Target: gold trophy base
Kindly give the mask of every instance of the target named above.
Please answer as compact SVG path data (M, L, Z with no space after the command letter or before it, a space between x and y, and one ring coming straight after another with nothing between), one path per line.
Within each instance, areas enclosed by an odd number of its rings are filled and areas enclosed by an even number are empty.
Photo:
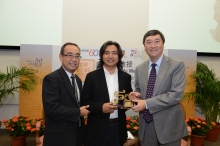
M129 108L133 107L133 102L131 101L124 101L124 107Z

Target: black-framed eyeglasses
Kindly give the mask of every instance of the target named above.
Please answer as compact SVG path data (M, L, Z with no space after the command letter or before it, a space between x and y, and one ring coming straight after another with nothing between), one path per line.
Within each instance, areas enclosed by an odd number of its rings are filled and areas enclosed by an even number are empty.
M81 59L81 56L79 55L66 54L62 54L62 56L66 56L68 59L72 59L75 58L77 60Z

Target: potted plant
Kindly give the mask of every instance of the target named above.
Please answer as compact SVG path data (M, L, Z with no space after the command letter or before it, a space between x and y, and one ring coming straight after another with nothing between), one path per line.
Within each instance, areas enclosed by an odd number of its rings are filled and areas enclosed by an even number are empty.
M187 125L191 127L192 131L191 140L191 144L194 146L203 146L204 144L204 139L207 133L212 129L212 125L208 123L203 119L199 117L194 117L196 118L186 118L186 121Z
M190 76L193 77L195 79L196 83L196 91L190 92L185 94L183 98L183 100L188 99L192 99L194 102L199 108L199 110L196 109L197 111L205 116L205 119L207 123L214 122L218 123L217 118L220 116L220 79L216 77L214 70L208 68L208 66L203 63L198 61L197 64L197 70ZM218 128L217 129L219 128L220 131L220 125L218 124L212 129ZM218 134L220 133L218 132L217 132ZM219 135L215 136L218 137L218 136Z
M126 126L128 131L130 131L133 135L137 135L139 127L139 116L127 116L126 119L126 123L127 125Z
M36 81L37 79L36 75L35 75L37 71L33 69L25 67L23 67L20 69L14 66L9 66L11 67L7 67L7 69L6 73L4 73L0 71L0 106L2 106L4 100L10 95L12 95L20 89L23 91L29 91L33 89L37 83Z
M25 145L25 141L26 137L31 131L32 125L31 126L32 120L29 120L27 116L15 116L11 119L7 120L3 120L2 123L5 125L5 129L9 134L12 141L12 146L21 146L19 145L23 146Z

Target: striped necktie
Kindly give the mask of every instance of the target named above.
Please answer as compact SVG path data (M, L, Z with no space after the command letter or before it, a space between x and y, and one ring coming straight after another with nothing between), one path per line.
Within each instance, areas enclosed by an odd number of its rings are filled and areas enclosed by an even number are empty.
M76 83L75 76L73 73L71 77L72 79L72 84L75 95L76 100L79 106L80 106L80 104L78 96L77 87ZM78 126L81 127L81 120L79 116Z
M79 100L78 96L77 87L75 79L75 75L73 73L71 77L72 79L72 84L74 91L76 100L79 105Z

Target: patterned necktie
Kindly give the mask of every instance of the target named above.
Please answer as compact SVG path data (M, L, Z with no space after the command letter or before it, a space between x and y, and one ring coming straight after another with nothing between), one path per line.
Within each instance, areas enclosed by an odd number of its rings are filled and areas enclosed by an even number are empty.
M155 66L158 64L153 63L151 64L152 68L150 72L148 83L147 88L146 95L146 99L149 98L151 98L153 95L154 87L156 79L156 71ZM151 114L150 113L148 109L145 109L143 112L143 118L147 121L145 122L150 123L153 119L153 115Z
M73 73L71 77L72 79L72 85L74 90L75 96L77 103L79 103L78 96L77 92L78 94L77 90L77 86L75 82L75 75Z
M75 81L75 76L73 73L71 77L72 79L72 84L75 95L76 100L79 106L80 106L78 95L76 82ZM79 116L78 126L81 127L81 120Z

